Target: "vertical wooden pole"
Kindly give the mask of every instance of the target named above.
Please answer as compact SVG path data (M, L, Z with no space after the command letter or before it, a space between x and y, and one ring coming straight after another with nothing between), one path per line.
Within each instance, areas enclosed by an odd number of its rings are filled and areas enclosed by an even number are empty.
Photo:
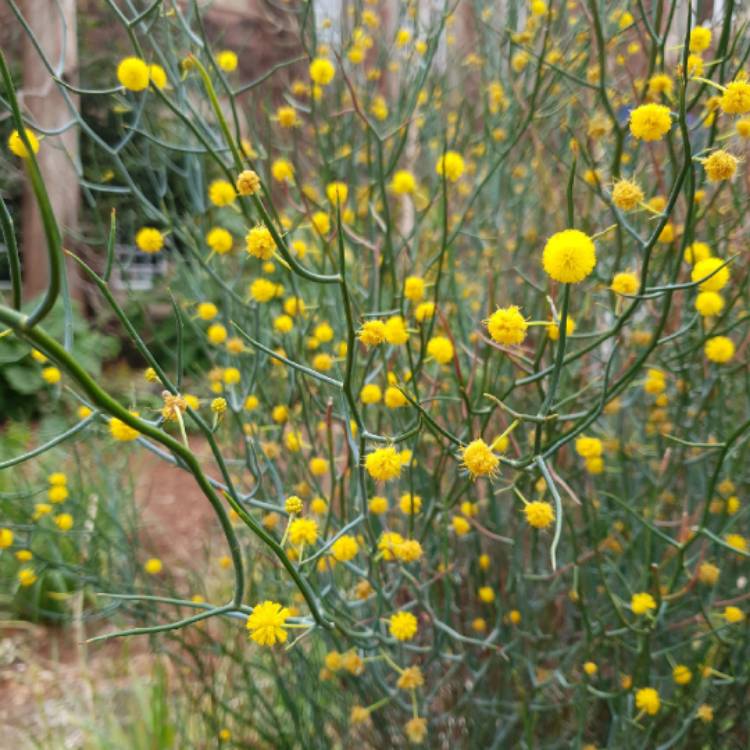
M80 194L75 166L79 159L78 128L73 127L58 135L44 137L38 156L39 166L49 194L51 205L63 234L65 247L71 247L71 236L77 232ZM78 54L76 0L25 0L23 7L24 15L45 55L60 76L71 83L77 80ZM30 40L27 36L24 40L22 106L42 129L58 129L74 117ZM22 219L22 243L24 287L26 299L37 295L47 287L48 271L43 226L30 189L27 184L24 191ZM68 263L68 276L72 295L77 296L80 289L74 269ZM79 106L76 97L73 106Z

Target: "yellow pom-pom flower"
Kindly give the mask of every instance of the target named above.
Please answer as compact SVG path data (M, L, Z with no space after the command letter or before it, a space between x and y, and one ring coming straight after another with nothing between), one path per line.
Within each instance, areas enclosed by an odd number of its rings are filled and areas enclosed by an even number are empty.
M594 243L590 237L581 231L573 229L568 229L551 236L545 245L543 253L543 266L545 271L553 280L563 283L578 283L582 281L592 272L596 265L596 253Z
M149 254L154 254L160 252L164 244L164 238L162 234L158 229L151 227L143 227L136 233L135 240L136 246L143 252Z
M450 182L457 182L463 174L465 167L464 159L458 152L449 150L440 156L436 165L436 171L438 175L443 176Z
M633 594L631 598L631 609L635 615L643 615L657 607L656 603L652 595L647 592L639 592Z
M246 248L248 253L254 257L263 260L270 260L273 256L276 249L276 244L271 233L267 227L259 224L249 230L246 236Z
M139 92L144 90L148 87L150 78L149 66L141 59L137 57L127 57L120 62L117 69L117 78L121 85L126 89L135 92Z
M392 637L400 641L407 641L413 639L417 633L418 627L418 623L416 618L411 612L401 611L392 615L389 620L389 631Z
M255 606L252 613L248 616L246 627L252 640L263 646L274 646L277 642L282 643L287 640L287 632L284 628L286 621L291 615L291 611L277 602L268 600Z
M8 149L16 156L23 159L29 158L29 152L18 130L13 130L8 139ZM25 134L33 153L36 154L39 150L39 141L34 133L28 129L24 129Z
M646 141L658 141L671 129L671 117L669 108L661 104L648 103L633 109L630 116L630 132L635 138Z
M400 453L392 446L377 449L366 455L365 462L365 467L370 476L377 481L386 481L394 479L400 476L402 465L402 461Z
M724 364L732 360L735 353L735 347L733 341L729 338L725 336L715 336L707 340L704 347L704 351L706 358L715 363Z
M482 476L494 476L497 472L500 459L492 452L492 448L481 438L477 438L462 448L461 453L462 464L467 470L473 479Z
M524 513L528 524L534 528L540 529L544 529L553 523L555 516L554 509L550 503L543 501L533 501L527 503L524 508Z
M450 339L443 336L435 336L430 339L427 345L427 354L441 365L447 364L453 360L454 354L454 348Z
M637 709L650 715L656 715L660 709L660 697L658 691L651 687L645 687L636 691L635 701Z
M720 149L710 154L710 156L701 160L705 169L709 181L714 182L719 182L729 180L733 177L736 171L738 163L738 159L727 151Z
M499 308L484 322L493 341L505 345L517 345L522 343L525 339L528 323L521 313L519 307L514 304L505 308Z
M730 277L729 270L722 259L715 257L710 257L696 263L691 272L691 278L693 282L701 282L698 287L702 291L708 291L717 292L724 288L728 282Z

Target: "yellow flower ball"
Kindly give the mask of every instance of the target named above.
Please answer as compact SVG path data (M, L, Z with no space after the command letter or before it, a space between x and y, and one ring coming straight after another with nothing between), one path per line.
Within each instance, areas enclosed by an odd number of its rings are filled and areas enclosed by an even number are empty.
M750 112L750 83L744 80L735 80L727 85L719 101L719 105L723 112L730 114L745 114Z
M416 189L416 180L412 172L408 170L397 170L393 175L390 185L392 192L397 195L410 195L415 193Z
M54 385L60 382L62 377L61 371L57 367L51 366L42 369L42 378L46 383L50 385Z
M709 291L705 291L698 294L695 301L695 310L703 317L712 317L720 314L724 308L725 303L723 297L716 292Z
M708 291L717 292L724 288L728 282L730 277L729 268L722 259L715 257L710 257L697 262L693 268L691 274L691 278L693 282L697 282L701 281L698 288L702 291Z
M635 615L642 615L656 608L656 603L652 595L647 592L639 592L633 594L631 598L631 609Z
M323 57L319 57L312 60L309 66L309 74L312 81L319 86L327 86L333 79L335 75L335 68L333 64L329 59Z
M715 336L707 340L704 347L704 351L706 358L715 363L724 364L732 360L735 353L735 347L733 341L729 338L725 336Z
M594 243L589 236L578 230L568 228L551 236L545 245L543 253L543 266L545 271L553 280L563 283L578 283L582 281L592 272L596 265L596 253Z
M23 159L29 158L29 153L25 143L24 143L18 130L13 130L8 139L8 149L16 156ZM24 129L25 134L33 153L36 154L39 150L39 141L34 133L28 129Z
M276 244L270 231L266 226L259 224L249 230L246 236L246 251L252 256L265 261L270 260L274 255L276 248Z
M445 365L452 361L454 356L454 348L450 339L443 336L435 336L430 339L427 345L427 351L428 355L441 365Z
M436 173L441 176L444 175L447 180L451 182L457 182L463 174L465 167L464 159L458 152L450 150L440 156L436 165Z
M528 323L521 313L519 307L514 304L505 308L498 308L485 322L492 340L503 345L519 345L525 340Z
M658 141L671 129L671 117L669 108L659 104L649 103L633 109L630 116L630 132L635 138L646 141Z
M461 453L462 464L467 470L473 479L482 476L494 476L497 472L500 460L492 451L492 449L482 438L477 438L462 448Z
M553 507L550 503L542 501L533 501L525 504L524 511L527 523L531 526L538 529L544 529L553 523L555 516Z
M127 57L120 62L117 69L117 78L121 85L126 89L135 92L139 92L144 90L148 87L150 78L149 67L146 62L137 57Z
M211 182L208 193L210 202L218 207L228 206L234 202L236 198L236 194L234 186L226 180L218 179Z
M649 687L645 687L636 691L635 701L637 709L651 715L657 714L660 708L660 696L656 689Z
M416 617L410 612L402 611L394 614L389 620L389 631L392 637L400 641L405 641L413 639L418 630L418 623Z
M711 43L712 33L710 29L703 26L695 26L691 31L689 41L689 51L695 53L700 53L708 49Z
M143 227L136 233L135 240L136 245L140 251L149 254L154 254L160 252L164 244L164 239L163 235L158 229L151 227Z
M160 573L163 568L163 564L161 560L157 558L150 558L145 562L144 567L145 572L151 575L155 575Z
M231 251L233 244L233 237L229 231L221 227L214 227L206 234L206 242L210 249L215 253L221 255L225 254Z
M620 179L614 185L612 189L612 200L616 207L624 211L631 211L638 207L644 200L644 194L641 188L635 181L626 179Z
M612 291L618 294L627 294L631 295L636 293L639 287L639 281L635 274L628 272L620 272L615 275L611 283L610 288Z
M715 151L707 158L702 160L709 181L714 182L729 180L733 177L736 171L738 163L738 159L727 151L721 149Z
M222 70L226 72L232 72L238 67L238 56L234 51L228 50L221 50L216 56L217 63Z

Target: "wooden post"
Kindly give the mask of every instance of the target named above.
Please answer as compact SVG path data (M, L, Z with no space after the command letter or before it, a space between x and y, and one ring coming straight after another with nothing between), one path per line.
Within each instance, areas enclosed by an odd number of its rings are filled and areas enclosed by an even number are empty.
M80 202L80 193L75 165L79 161L78 127L72 127L62 134L44 138L37 158L49 195L51 205L63 235L64 247L71 247L71 236L77 231ZM24 16L45 55L53 67L57 66L64 51L62 70L57 71L66 81L75 82L77 77L78 54L76 0L25 0L23 4ZM25 35L23 51L23 89L20 93L22 108L32 116L34 122L44 129L56 129L70 121L73 115L29 38ZM22 220L22 243L24 290L27 299L42 292L48 284L48 265L42 223L29 184L24 189ZM77 274L68 262L68 278L73 296L79 297L80 287ZM74 106L78 106L77 96L73 101Z

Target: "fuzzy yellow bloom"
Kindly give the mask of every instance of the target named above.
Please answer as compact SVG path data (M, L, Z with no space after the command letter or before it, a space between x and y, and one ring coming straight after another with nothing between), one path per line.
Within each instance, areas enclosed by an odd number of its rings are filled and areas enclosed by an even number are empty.
M355 537L346 534L341 536L331 545L330 552L331 556L337 561L344 562L351 560L356 556L359 550L359 545Z
M731 114L745 114L750 112L750 83L744 80L735 80L727 85L719 101L719 105L724 113Z
M660 708L660 697L657 690L650 687L645 687L636 691L635 701L637 709L651 715L657 714Z
M584 280L593 270L596 265L596 252L594 243L589 236L578 230L568 228L551 236L545 245L543 253L543 266L545 271L553 280L563 283L578 283Z
M700 53L708 49L711 43L712 33L710 29L703 26L696 26L690 31L689 46L689 52Z
M37 575L32 568L25 567L20 569L17 574L17 578L20 586L25 587L32 586L37 580Z
M219 323L215 323L208 328L207 333L207 337L210 343L217 345L224 343L229 335L224 325Z
M143 60L137 57L129 57L124 59L118 64L117 73L118 80L122 86L128 90L135 92L139 92L144 90L148 87L150 78L149 67Z
M635 138L646 141L658 141L671 129L671 117L669 108L659 104L649 103L635 108L630 115L630 132Z
M397 170L393 175L390 185L391 191L397 195L410 195L415 193L417 185L413 173L408 170Z
M319 57L312 60L309 66L309 74L312 81L319 86L327 86L333 79L335 75L335 70L334 66L328 58Z
M232 72L238 67L238 56L233 50L222 50L217 53L216 58L217 63L222 70L226 72Z
M519 307L514 304L505 308L499 308L484 322L493 341L505 345L519 345L525 340L528 323L521 313Z
M406 343L409 335L404 319L399 315L390 316L385 322L384 327L384 335L385 339L389 344L396 345L402 345Z
M326 187L326 195L330 203L334 206L340 206L347 202L348 194L348 186L343 182L338 181L329 183Z
M405 406L408 402L407 398L399 388L395 386L389 386L386 390L384 396L384 404L390 409L396 409Z
M616 207L624 211L631 211L638 207L644 200L644 194L641 188L635 181L626 179L620 179L614 185L612 189L612 200Z
M418 627L418 623L416 618L411 612L405 611L400 611L391 616L389 620L389 631L392 637L400 641L405 641L412 640L417 633Z
M358 339L367 346L375 346L386 341L386 332L385 323L380 320L375 319L365 321L362 325L358 333Z
M420 495L409 493L404 493L400 498L399 503L399 507L402 513L406 515L415 515L420 513L422 508L422 499Z
M261 646L274 646L277 642L282 643L287 640L287 632L284 628L286 621L291 615L291 611L277 602L267 600L254 607L252 613L247 617L246 625L250 638Z
M678 664L673 669L672 675L675 683L679 685L685 685L690 683L692 679L692 672L686 665Z
M368 502L368 510L375 515L382 515L388 511L389 505L388 499L382 496L373 496Z
M276 244L270 231L266 226L259 224L249 230L246 236L246 251L252 256L262 260L270 260L273 256L276 249Z
M16 156L23 159L29 158L29 152L20 135L18 130L13 130L8 139L8 149ZM30 129L24 129L26 137L34 154L38 153L39 149L39 141L35 134Z
M481 438L477 438L462 448L461 452L462 464L468 471L473 480L481 476L486 476L493 477L497 472L500 460L492 451L491 447Z
M495 598L495 592L490 586L484 586L479 589L478 594L480 600L484 603L488 604L494 602Z
M642 615L656 608L656 603L652 595L646 592L639 592L633 594L631 598L631 609L635 615Z
M50 385L54 385L60 382L62 377L62 373L58 368L53 366L49 366L42 369L41 375L43 380Z
M610 289L617 294L635 294L639 287L639 281L635 274L628 272L620 272L615 275L610 285Z
M289 525L288 535L290 542L294 545L299 545L304 544L311 545L316 542L318 534L318 525L316 521L312 519L300 518L296 518Z
M158 253L163 248L164 242L164 238L162 234L158 229L151 227L143 227L136 233L135 242L138 249L145 253L150 254Z
M123 442L128 442L133 441L139 437L140 433L136 430L117 418L111 417L109 421L109 428L111 436L116 440ZM137 413L132 413L136 416L137 416Z
M457 182L461 177L464 171L465 167L464 159L458 152L449 150L440 156L436 165L436 171L438 175L443 176L450 182Z
M236 182L236 191L242 196L251 196L259 192L261 185L260 179L256 172L248 169L249 170L243 170L238 176Z
M404 282L404 297L412 302L418 302L423 299L425 291L425 281L421 277L412 275L407 277Z
M231 251L233 244L233 237L229 231L221 227L214 227L206 234L206 243L212 251L220 255L226 254Z
M709 157L701 160L705 169L709 181L714 182L718 182L728 180L734 176L738 164L738 160L735 156L724 150L720 149L711 153Z
M708 291L717 292L724 288L728 282L730 277L729 268L722 259L715 257L710 257L697 262L693 268L691 274L691 278L693 282L701 282L698 287L702 291Z
M550 503L543 501L533 501L525 504L524 511L527 523L534 528L540 529L544 529L551 525L555 518L554 509Z
M745 613L739 608L735 606L729 606L725 607L723 614L724 619L731 624L735 624L744 621L745 617Z
M211 182L209 186L208 196L211 203L218 207L228 206L234 202L236 198L236 194L234 186L226 180L218 179Z
M729 338L725 336L715 336L707 340L704 347L704 351L706 358L715 363L724 364L732 360L734 356L735 348L733 341Z
M160 573L163 569L163 565L162 561L158 558L149 558L144 564L144 571L150 575L156 575Z
M293 182L295 173L294 167L291 162L285 159L276 159L271 166L271 173L274 179L278 182Z
M435 336L428 341L427 348L427 354L440 364L445 365L452 361L454 356L454 350L452 342L449 338L442 336Z

